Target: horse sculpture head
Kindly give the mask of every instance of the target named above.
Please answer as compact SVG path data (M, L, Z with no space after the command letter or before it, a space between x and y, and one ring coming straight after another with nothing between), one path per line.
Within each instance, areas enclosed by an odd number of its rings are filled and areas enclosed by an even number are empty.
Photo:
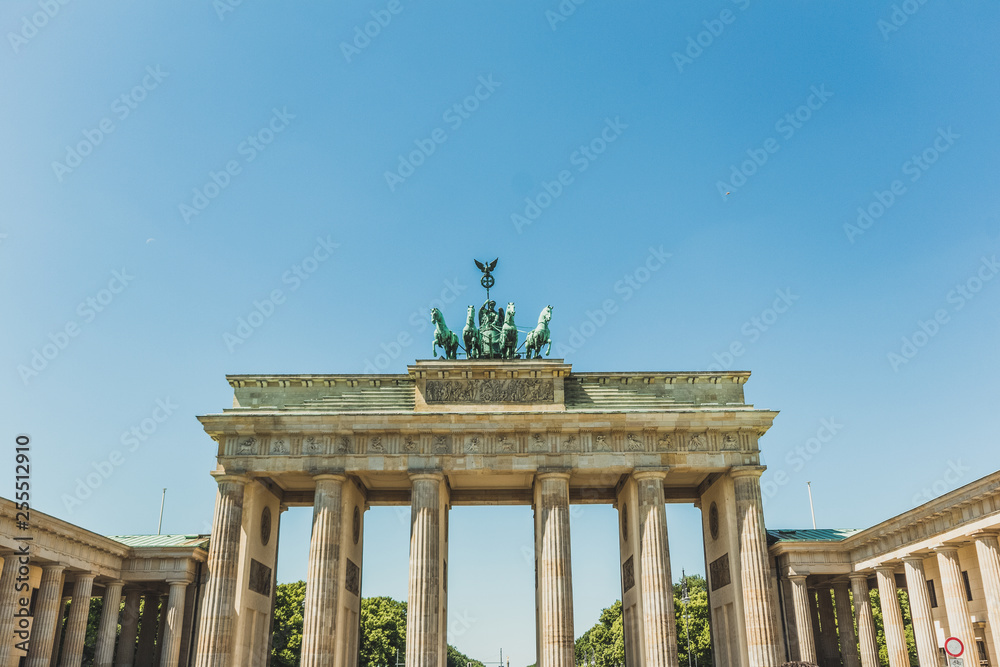
M443 316L438 308L434 307L435 308L431 308L431 317L432 323L437 324L440 322L443 323Z
M505 314L505 323L514 324L515 308L515 304L512 302L508 302L507 308Z
M471 324L475 322L475 314L476 310L474 305L469 305L467 311L467 322Z
M541 312L538 321L539 324L547 324L551 320L552 314L552 306L548 304Z

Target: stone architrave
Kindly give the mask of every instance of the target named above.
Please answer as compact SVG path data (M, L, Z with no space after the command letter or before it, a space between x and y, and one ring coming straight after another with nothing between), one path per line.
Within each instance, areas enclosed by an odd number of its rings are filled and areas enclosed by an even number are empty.
M795 628L799 649L798 661L816 663L817 657L810 607L810 595L807 585L807 575L795 575L788 578L791 583L794 608L793 613Z
M209 555L207 564L209 573L199 627L196 667L230 667L235 631L237 581L244 496L247 478L239 475L219 475L216 479L218 486Z
M944 600L950 634L961 640L968 655L972 655L975 648L975 636L970 617L967 598L958 555L958 548L946 546L935 549L939 570L941 575Z
M410 473L411 486L411 530L409 570L410 574L407 615L406 666L411 667L444 667L446 660L446 643L447 619L443 611L447 606L443 599L446 595L445 568L446 493L444 475L439 472Z
M923 564L923 555L903 558L911 616L919 662L923 665L936 665L939 655L930 601Z
M730 475L733 479L735 492L743 602L749 659L749 667L775 667L779 664L775 650L778 635L771 612L769 562L763 516L760 486L760 476L764 470L764 466L742 466L731 469Z
M534 492L535 506L535 544L537 576L538 656L538 667L574 667L575 661L569 503L569 473L565 471L550 471L537 474Z
M862 667L880 667L874 622L871 605L867 575L859 573L854 573L849 575L851 582L855 615L857 619L859 649Z
M890 667L909 667L909 658L905 640L903 620L895 581L894 566L881 566L876 568L880 603L882 611L887 650Z
M65 566L60 564L43 565L41 579L37 597L28 655L25 667L50 667L50 663L54 660L53 650L62 597L63 578Z
M642 580L642 603L645 653L645 667L672 667L677 664L677 647L673 587L670 569L668 535L665 509L664 488L665 472L638 471L632 474L637 483L639 531L639 567Z
M160 667L178 667L180 659L180 646L182 630L185 596L188 583L186 580L169 580L169 593L167 601L163 609L161 623L163 627L163 638L160 656Z
M858 641L850 598L850 585L844 581L833 584L834 595L841 654L843 659L843 667L862 667L858 650Z
M996 534L990 533L981 533L974 535L979 566L987 602L987 626L991 635L994 647L1000 650L1000 547Z
M14 552L3 553L3 569L0 575L0 665L7 665L14 640L13 636L17 598L15 587L15 583L18 567L18 557Z
M123 581L113 581L106 584L103 598L102 611L97 634L97 641L95 649L94 667L112 667L115 644L117 637L120 604L123 585Z
M121 627L118 643L117 653L114 663L115 667L133 667L134 663L141 600L142 596L140 589L130 588L125 591L125 604L122 612Z
M342 531L342 497L346 476L337 474L322 474L314 477L315 482L313 524L310 546L305 606L301 660L302 667L333 667L338 636L337 619L341 550L339 542Z

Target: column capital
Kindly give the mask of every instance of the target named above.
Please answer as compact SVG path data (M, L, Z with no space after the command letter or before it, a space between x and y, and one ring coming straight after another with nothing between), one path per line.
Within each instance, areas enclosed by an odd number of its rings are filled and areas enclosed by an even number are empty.
M903 563L912 562L918 562L922 564L923 560L930 556L927 554L910 554L900 558Z
M879 564L874 567L875 571L883 574L894 575L897 567L895 564Z
M571 476L570 470L566 469L537 469L535 476L535 480L541 480L553 478L569 480Z
M91 582L97 577L96 573L89 572L85 571L79 572L73 572L73 581L86 581L88 578Z
M229 473L222 471L214 471L209 474L216 480L217 484L220 484L228 482L244 484L244 485L250 482L250 477L244 474L234 473Z
M1000 534L1000 530L994 529L984 529L973 532L969 536L978 541L983 541L996 540Z
M729 469L729 473L730 477L734 478L748 476L759 478L766 469L766 466L760 465L746 465L744 466L735 466Z
M866 573L862 572L853 572L848 574L848 578L853 581L856 580L862 580L866 581L869 579L870 575Z
M787 580L805 585L807 578L810 575L804 574L795 574L793 575L791 574L787 576Z
M41 565L43 572L57 571L62 572L67 569L67 565L60 563L48 563Z
M443 482L445 478L444 474L442 470L414 470L408 471L408 475L411 482L419 480L433 480Z
M345 472L342 471L332 472L326 472L313 474L312 478L315 482L326 481L338 481L342 483L346 482L348 478Z
M166 583L170 586L182 585L187 586L193 582L193 576L190 575L186 577L179 577L166 579Z
M669 468L639 468L632 471L632 477L637 481L641 481L651 479L655 479L663 480L666 478Z
M932 548L935 554L947 555L951 554L955 554L956 556L959 549L959 547L954 545L942 544Z

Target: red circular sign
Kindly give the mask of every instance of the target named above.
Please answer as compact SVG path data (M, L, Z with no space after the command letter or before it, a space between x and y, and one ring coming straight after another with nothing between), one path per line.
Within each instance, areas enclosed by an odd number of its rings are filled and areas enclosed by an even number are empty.
M965 647L962 641L956 637L949 637L944 644L945 651L952 657L960 657L964 652Z

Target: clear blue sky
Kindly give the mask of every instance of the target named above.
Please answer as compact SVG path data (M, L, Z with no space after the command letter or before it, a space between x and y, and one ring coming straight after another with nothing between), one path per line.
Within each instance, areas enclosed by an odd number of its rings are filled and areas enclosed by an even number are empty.
M865 527L997 469L1000 282L990 261L1000 253L999 8L992 2L910 4L894 17L892 3L563 3L576 11L563 18L557 2L244 3L220 15L213 2L67 4L7 1L0 8L0 146L0 303L4 312L0 394L4 442L28 432L34 441L33 496L37 508L103 533L155 532L161 487L169 487L164 531L203 532L212 516L214 445L194 418L232 404L225 373L362 372L370 362L396 373L431 350L422 319L433 299L459 292L444 312L453 328L481 296L472 260L499 257L496 296L516 302L525 323L549 303L559 353L580 370L704 370L713 365L754 371L746 390L749 402L782 412L762 443L770 527L809 526L805 481L812 481L819 525ZM470 626L452 642L481 660L504 648L519 666L534 661L532 570L520 551L531 544L530 509L458 508L452 519L452 629ZM572 519L578 634L619 594L613 509L587 506ZM375 508L367 514L365 594L406 597L407 533L393 508ZM121 434L156 414L157 400L177 406L91 495L70 510L63 501L86 473L122 446ZM704 571L697 509L670 506L674 575ZM310 512L293 509L282 524L280 579L304 577ZM275 289L284 300L245 341L225 338ZM647 261L651 248L672 256L636 290L623 281ZM617 310L586 339L572 336L607 299ZM61 342L36 376L18 369ZM311 265L318 238L340 246Z

